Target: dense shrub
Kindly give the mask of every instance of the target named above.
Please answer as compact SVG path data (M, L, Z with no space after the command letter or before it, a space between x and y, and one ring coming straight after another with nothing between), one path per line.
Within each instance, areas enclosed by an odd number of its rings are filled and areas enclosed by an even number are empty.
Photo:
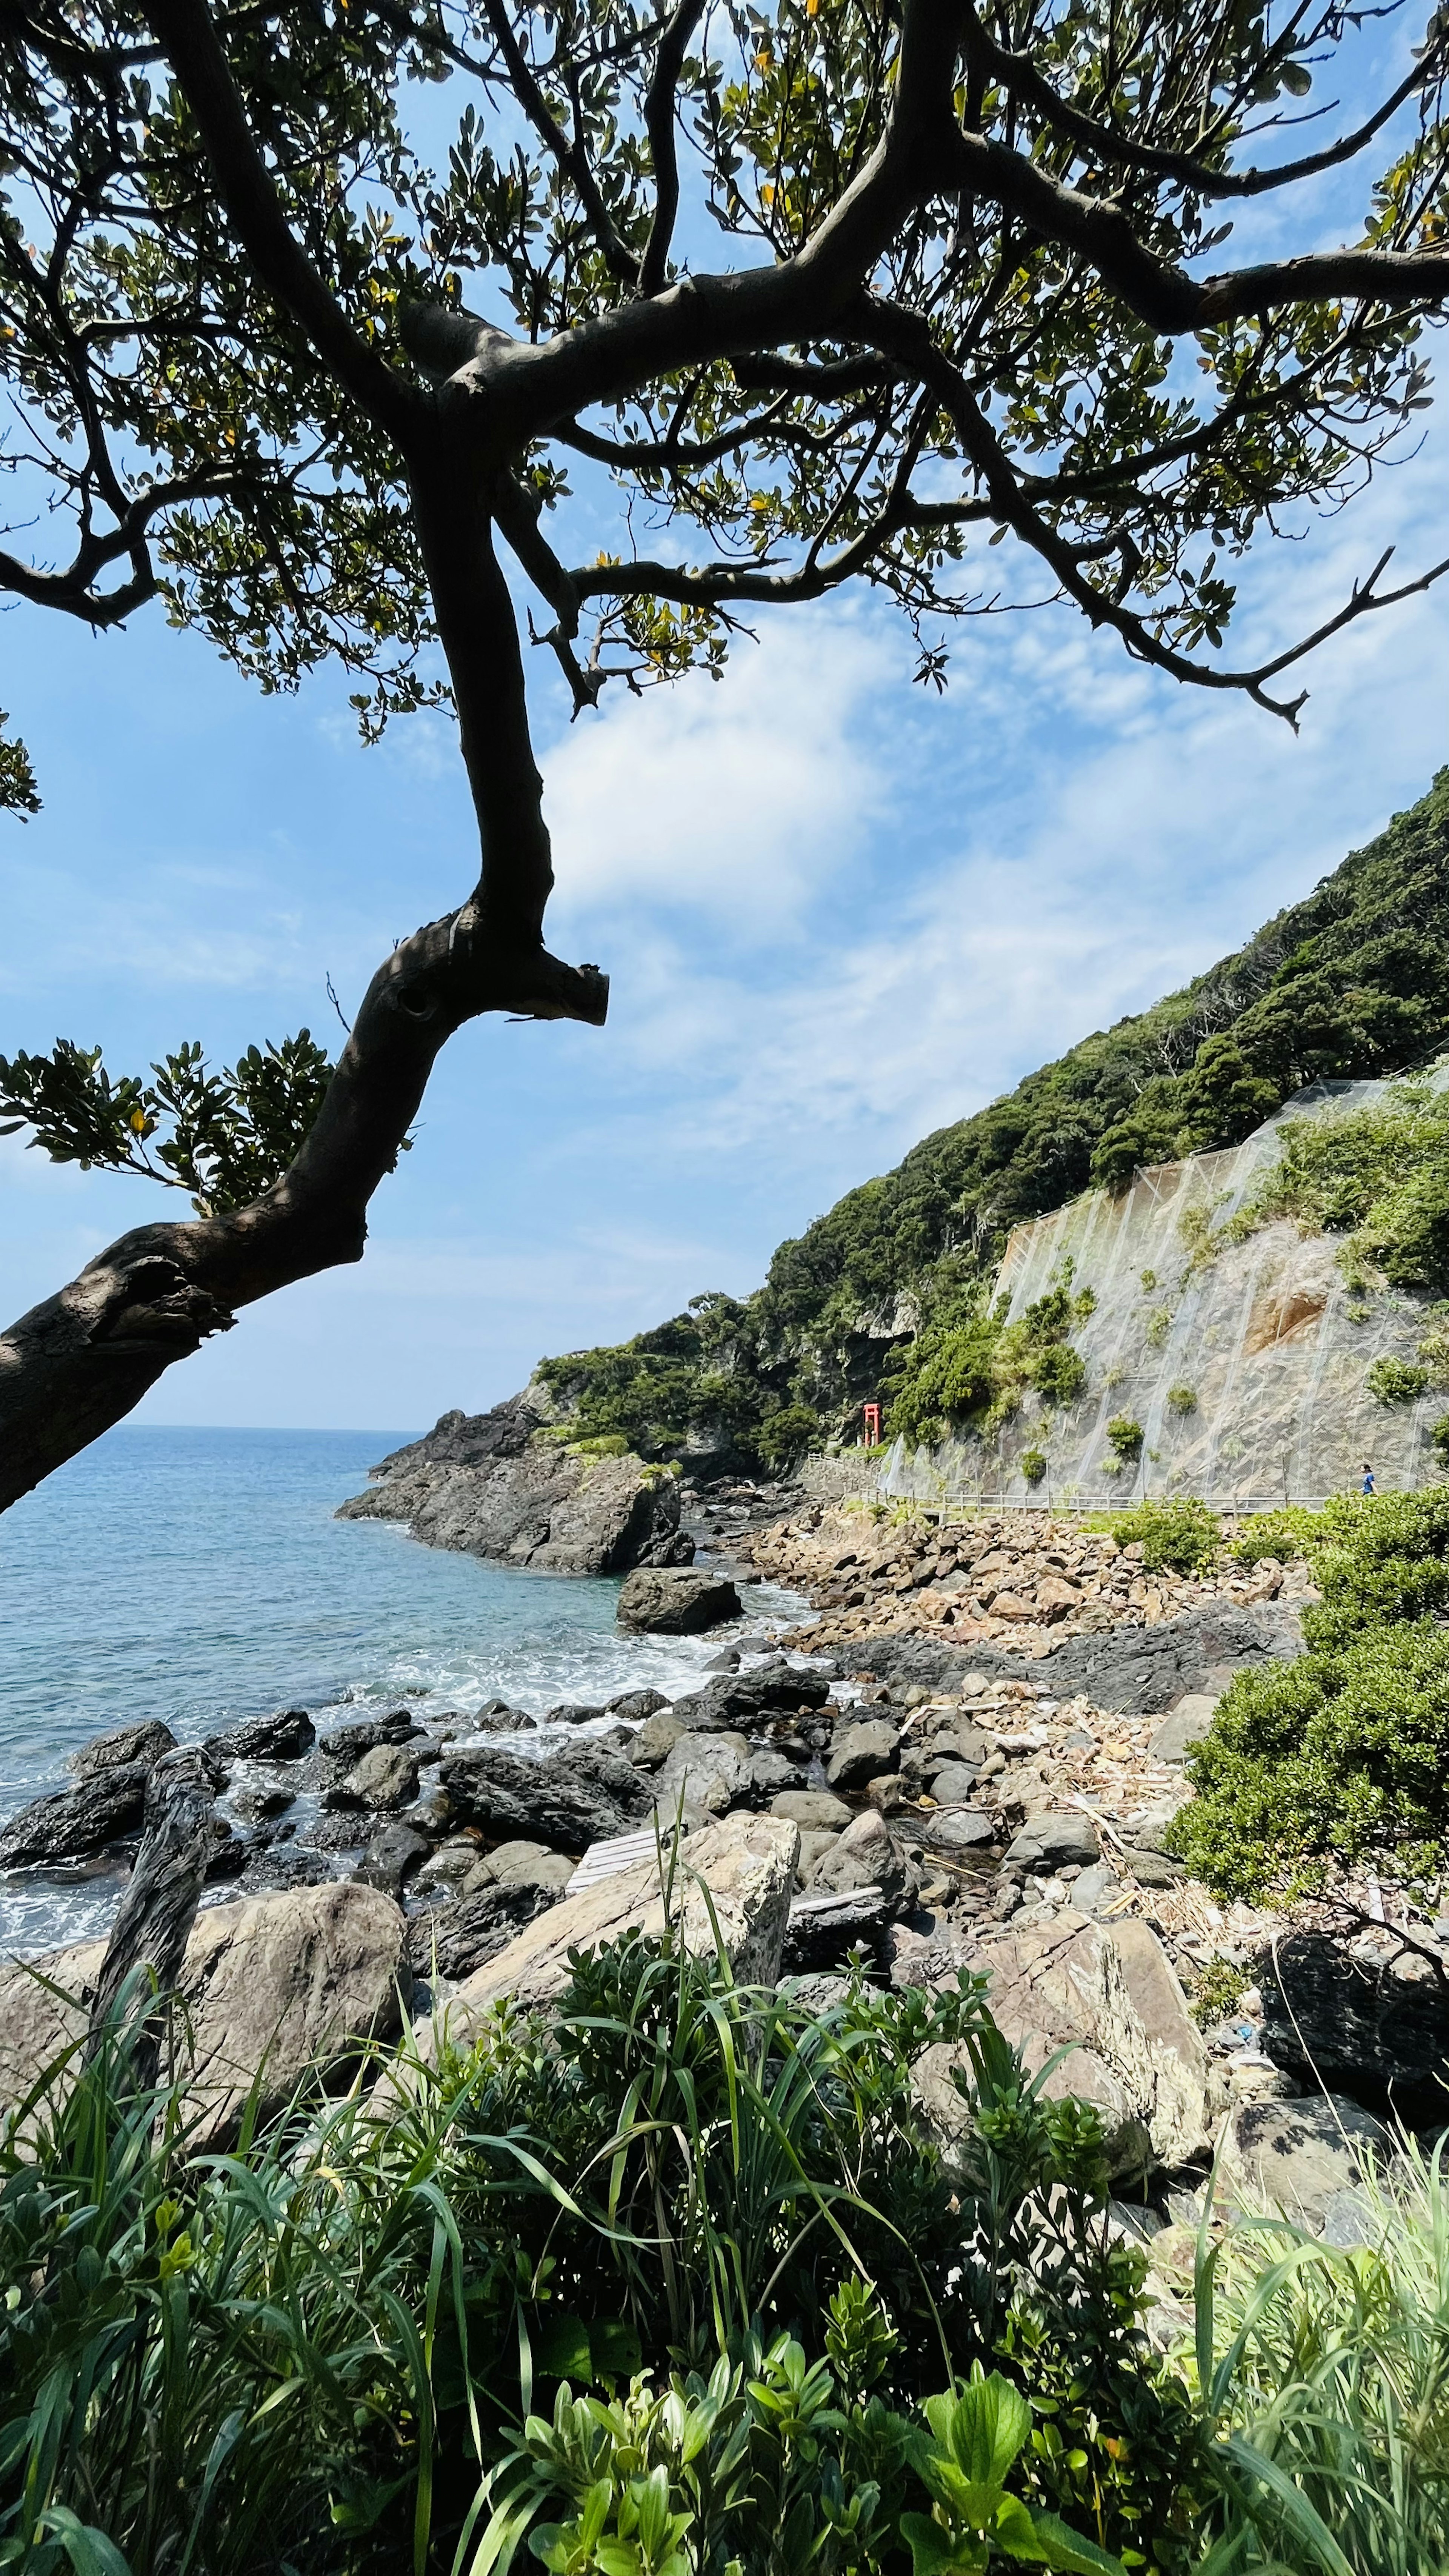
M1412 1495L1337 1499L1320 1517L1311 1552L1323 1599L1302 1613L1307 1652L1297 1660L1240 1672L1219 1705L1209 1736L1188 1758L1196 1796L1170 1828L1173 1849L1218 1895L1255 1897L1320 1888L1325 1865L1348 1869L1366 1861L1406 1878L1441 1870L1449 1860L1449 1632L1438 1619L1449 1602L1449 1487Z
M1196 1499L1182 1498L1166 1501L1148 1500L1111 1520L1111 1532L1121 1546L1141 1543L1145 1571L1171 1570L1184 1574L1208 1574L1216 1567L1222 1544L1218 1518L1207 1505Z
M953 1424L965 1422L987 1430L1012 1415L1029 1389L1053 1406L1073 1402L1086 1386L1087 1368L1068 1336L1094 1310L1096 1299L1089 1286L1073 1293L1070 1261L1062 1278L1014 1323L1005 1322L1005 1299L990 1313L974 1311L958 1322L948 1319L924 1329L914 1343L896 1355L885 1375L894 1392L888 1427L913 1445L940 1439Z
M1377 1402L1387 1407L1416 1401L1427 1390L1430 1374L1426 1368L1386 1354L1372 1364L1366 1374L1366 1386Z
M1411 1079L1392 1085L1383 1100L1359 1110L1291 1121L1284 1127L1278 1164L1263 1177L1228 1231L1239 1236L1280 1215L1351 1237L1350 1252L1358 1262L1371 1262L1393 1285L1444 1292L1449 1286L1449 1092Z
M1133 1417L1123 1414L1110 1418L1106 1426L1106 1438L1117 1459L1122 1462L1135 1459L1141 1449L1144 1437L1143 1426Z
M1023 1453L1021 1461L1022 1473L1028 1484L1035 1486L1042 1482L1046 1475L1048 1463L1046 1455L1041 1449L1033 1447Z
M1208 2479L1205 2444L1188 2394L1139 2333L1142 2257L1109 2235L1102 2133L1095 2111L1043 2097L985 2014L979 1979L942 1993L879 1994L855 1980L829 2010L733 1983L719 1966L636 1934L587 1960L546 2018L500 2010L477 2049L427 2066L407 2054L384 2118L360 2099L309 2101L228 2158L190 2156L179 2093L134 2091L120 2024L89 2067L57 2067L0 2156L0 2564L47 2576L66 2563L93 2576L358 2576L373 2569L464 2570L500 2497L512 2502L481 2563L536 2524L544 2563L615 2576L647 2525L651 2576L665 2576L670 2517L688 2510L680 2415L701 2406L715 2491L707 2529L676 2531L681 2576L717 2576L737 2551L745 2574L905 2564L905 2516L941 2505L922 2445L940 2438L919 2410L942 2392L953 2410L974 2370L1021 2437L1001 2458L1017 2502L1002 2528L1040 2537L1046 2564L1097 2566L1104 2547L1171 2576L1190 2567ZM925 2121L911 2069L942 2041L961 2050L964 2144L949 2168ZM614 2447L581 2497L569 2480L613 2407L625 2442L661 2446L641 2470ZM726 2492L743 2463L755 2502ZM796 2536L781 2559L779 2513Z
M1246 1516L1229 1547L1230 1556L1250 1567L1267 1557L1279 1562L1310 1555L1316 1542L1328 1540L1328 1530L1323 1515L1304 1506L1289 1505L1277 1510Z

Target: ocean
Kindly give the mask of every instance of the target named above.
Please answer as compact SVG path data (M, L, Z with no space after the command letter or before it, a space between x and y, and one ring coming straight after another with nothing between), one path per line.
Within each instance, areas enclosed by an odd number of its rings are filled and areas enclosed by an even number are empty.
M418 1713L473 1710L496 1694L537 1717L564 1701L601 1703L630 1686L682 1692L720 1649L722 1639L626 1639L613 1626L618 1581L530 1574L419 1545L395 1524L335 1520L336 1504L365 1485L368 1467L413 1434L125 1427L109 1433L0 1519L0 1821L46 1789L66 1785L65 1756L107 1727L159 1716L184 1740L280 1708L305 1707L317 1722L414 1705ZM24 1955L104 1930L118 1900L114 1877L63 1884L20 1871L0 1878L0 1952ZM765 1586L749 1595L751 1609L783 1619L800 1605Z

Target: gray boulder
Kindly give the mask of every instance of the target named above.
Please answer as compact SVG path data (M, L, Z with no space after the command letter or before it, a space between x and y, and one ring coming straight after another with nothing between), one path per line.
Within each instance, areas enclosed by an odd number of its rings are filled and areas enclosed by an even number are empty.
M801 1789L777 1793L770 1801L770 1812L790 1821L802 1830L836 1831L849 1825L854 1812L843 1800L827 1790Z
M650 1688L624 1692L608 1703L608 1713L624 1723L637 1724L646 1722L670 1705L663 1694Z
M138 1763L151 1767L167 1752L176 1749L176 1740L170 1728L158 1719L108 1730L66 1758L65 1768L77 1778L94 1778L101 1772Z
M502 1561L570 1573L617 1574L669 1549L679 1533L678 1480L632 1455L586 1458L547 1431L553 1399L536 1384L484 1416L444 1415L430 1434L382 1461L371 1489L341 1505L338 1517L404 1520L423 1542Z
M628 1758L637 1768L654 1769L664 1760L687 1730L665 1706L646 1717L630 1744Z
M1228 2191L1265 2204L1311 2232L1322 2235L1332 2220L1336 2241L1362 2242L1363 2236L1345 2235L1346 2201L1358 2201L1361 2154L1372 2153L1381 2165L1392 2156L1392 2138L1384 2125L1345 2096L1319 2094L1298 2100L1254 2100L1240 2103L1232 2113L1222 2145L1220 2172Z
M401 1709L381 1718L351 1721L335 1726L317 1740L317 1750L329 1763L353 1765L367 1753L380 1746L404 1743L422 1735L409 1710Z
M941 1807L913 1821L924 1846L931 1852L949 1860L979 1861L997 1839L998 1827L994 1818L982 1811L964 1806Z
M930 1793L939 1806L964 1805L970 1798L980 1777L976 1766L960 1762L947 1762L933 1773L930 1780Z
M896 1727L884 1720L867 1720L847 1727L837 1738L825 1773L829 1787L838 1790L862 1790L869 1781L894 1768L897 1756L898 1736Z
M620 1628L639 1633L688 1634L701 1632L741 1615L741 1602L734 1582L726 1576L685 1569L638 1567L622 1584L615 1617Z
M522 2005L547 2006L571 1981L571 1952L597 1949L636 1924L647 1934L659 1934L671 1919L684 1948L697 1955L713 1956L721 1942L741 1984L773 1985L779 1976L798 1851L797 1830L782 1819L740 1814L689 1836L682 1849L688 1868L676 1870L669 1913L664 1899L670 1854L652 1854L638 1865L599 1882L554 1906L462 1985L417 2033L419 2049L427 2055L444 2035L455 2046L467 2046L476 2038L495 2002L507 1995Z
M1210 2126L1207 2054L1166 1954L1146 1924L1132 1918L1106 1927L1070 1913L1002 1935L980 1949L972 1963L990 1973L989 2008L1006 2037L1022 2049L1029 2071L1039 2073L1059 2048L1067 2051L1044 2081L1049 2097L1077 2096L1093 2104L1102 2116L1113 2173L1143 2172L1155 2164L1179 2166L1207 2149ZM950 2081L952 2070L965 2062L965 2051L942 2044L919 2060L915 2081L925 2107L949 2148L963 2141L970 2115Z
M1218 1703L1217 1694L1189 1693L1180 1700L1153 1733L1148 1748L1150 1759L1174 1767L1184 1762L1188 1752L1208 1735Z
M184 2063L193 2146L218 2146L234 2135L244 2102L259 2076L259 2112L264 2119L280 2108L309 2073L332 2066L368 2038L393 2036L412 1985L404 1953L405 1919L393 1899L370 1886L335 1882L219 1905L198 1915L188 1941L180 1980L188 2028ZM0 2101L13 2103L50 2061L85 2030L87 1994L98 1974L106 1945L97 1942L62 1951L34 1964L50 1987L21 1962L0 1966Z
M431 1847L427 1840L400 1821L394 1821L374 1835L355 1874L360 1881L396 1896L400 1895L403 1885L428 1855Z
M668 1803L682 1794L686 1802L718 1816L746 1798L751 1788L751 1764L749 1748L744 1738L713 1734L685 1734L675 1744L658 1773L656 1795Z
M1048 1810L1030 1817L1013 1838L1006 1851L1006 1862L1035 1871L1073 1864L1088 1866L1100 1859L1100 1840L1093 1819L1078 1810Z
M315 1727L306 1711L293 1710L258 1718L207 1739L207 1752L222 1760L289 1761L305 1758L317 1741Z
M412 1917L407 1934L409 1966L415 1975L430 1981L436 1976L449 1985L464 1981L510 1945L522 1928L556 1902L556 1891L542 1884L522 1879L506 1882L486 1881L450 1904Z
M916 1884L883 1818L873 1809L857 1816L810 1873L809 1889L844 1893L876 1886L890 1909L896 1909L914 1898Z
M417 1757L402 1745L384 1743L367 1751L342 1780L325 1790L323 1804L330 1809L357 1808L384 1810L404 1806L417 1794L419 1774Z
M648 1776L611 1751L585 1740L541 1761L531 1761L491 1746L452 1754L444 1760L440 1774L456 1823L478 1825L489 1836L525 1836L541 1840L554 1849L581 1854L592 1841L615 1838L645 1821L656 1795Z

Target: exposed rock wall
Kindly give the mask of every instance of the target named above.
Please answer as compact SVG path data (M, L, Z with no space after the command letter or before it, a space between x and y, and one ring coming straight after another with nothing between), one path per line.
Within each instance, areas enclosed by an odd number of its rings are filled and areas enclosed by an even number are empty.
M468 1418L460 1410L443 1415L431 1433L382 1460L369 1490L341 1504L338 1517L402 1520L426 1543L541 1570L574 1574L611 1574L693 1553L678 1537L680 1506L677 1479L633 1455L585 1458L547 1434L548 1398L535 1384L488 1413Z
M1012 1232L995 1287L1016 1322L1071 1267L1074 1288L1091 1288L1097 1306L1071 1337L1089 1372L1083 1397L1052 1412L1034 1394L992 1439L963 1434L909 1456L898 1442L882 1480L885 1493L927 1502L981 1498L1089 1507L1181 1492L1244 1508L1322 1498L1355 1482L1369 1460L1380 1488L1414 1488L1443 1474L1429 1435L1449 1402L1441 1388L1403 1407L1379 1404L1365 1383L1371 1363L1385 1354L1412 1362L1423 1330L1425 1299L1383 1286L1367 1300L1354 1297L1336 1261L1337 1237L1304 1234L1282 1219L1233 1244L1221 1232L1277 1157L1284 1122L1304 1116L1333 1117L1376 1101L1388 1086L1363 1082L1318 1085L1300 1094L1239 1147L1141 1171L1121 1198L1095 1190ZM1143 1428L1139 1457L1119 1469L1106 1426L1124 1414ZM1029 1486L1021 1462L1035 1448L1049 1460L1046 1480ZM1173 1403L1174 1390L1191 1393L1190 1408Z

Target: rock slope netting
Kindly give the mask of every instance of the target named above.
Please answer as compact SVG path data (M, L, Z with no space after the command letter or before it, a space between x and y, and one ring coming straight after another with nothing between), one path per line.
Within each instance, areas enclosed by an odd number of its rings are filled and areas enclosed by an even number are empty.
M1142 1170L1122 1196L1094 1190L1012 1232L995 1285L1013 1324L1064 1279L1096 1301L1071 1337L1088 1375L1080 1398L1055 1409L1030 1390L1010 1420L986 1433L966 1429L912 1453L898 1441L883 1471L882 1490L928 1503L981 1498L1092 1506L1184 1493L1243 1508L1322 1498L1355 1482L1368 1461L1381 1488L1415 1488L1445 1473L1431 1436L1449 1401L1433 1374L1412 1400L1384 1403L1370 1382L1377 1361L1415 1365L1431 1299L1375 1278L1367 1295L1340 1258L1344 1239L1281 1217L1235 1240L1233 1222L1280 1158L1286 1128L1295 1120L1336 1121L1383 1101L1392 1087L1381 1081L1313 1085L1236 1147ZM1109 1437L1112 1423L1137 1426L1141 1442L1123 1449ZM1438 1091L1449 1082L1449 1065L1425 1078ZM1046 1473L1031 1483L1025 1468L1045 1457Z

